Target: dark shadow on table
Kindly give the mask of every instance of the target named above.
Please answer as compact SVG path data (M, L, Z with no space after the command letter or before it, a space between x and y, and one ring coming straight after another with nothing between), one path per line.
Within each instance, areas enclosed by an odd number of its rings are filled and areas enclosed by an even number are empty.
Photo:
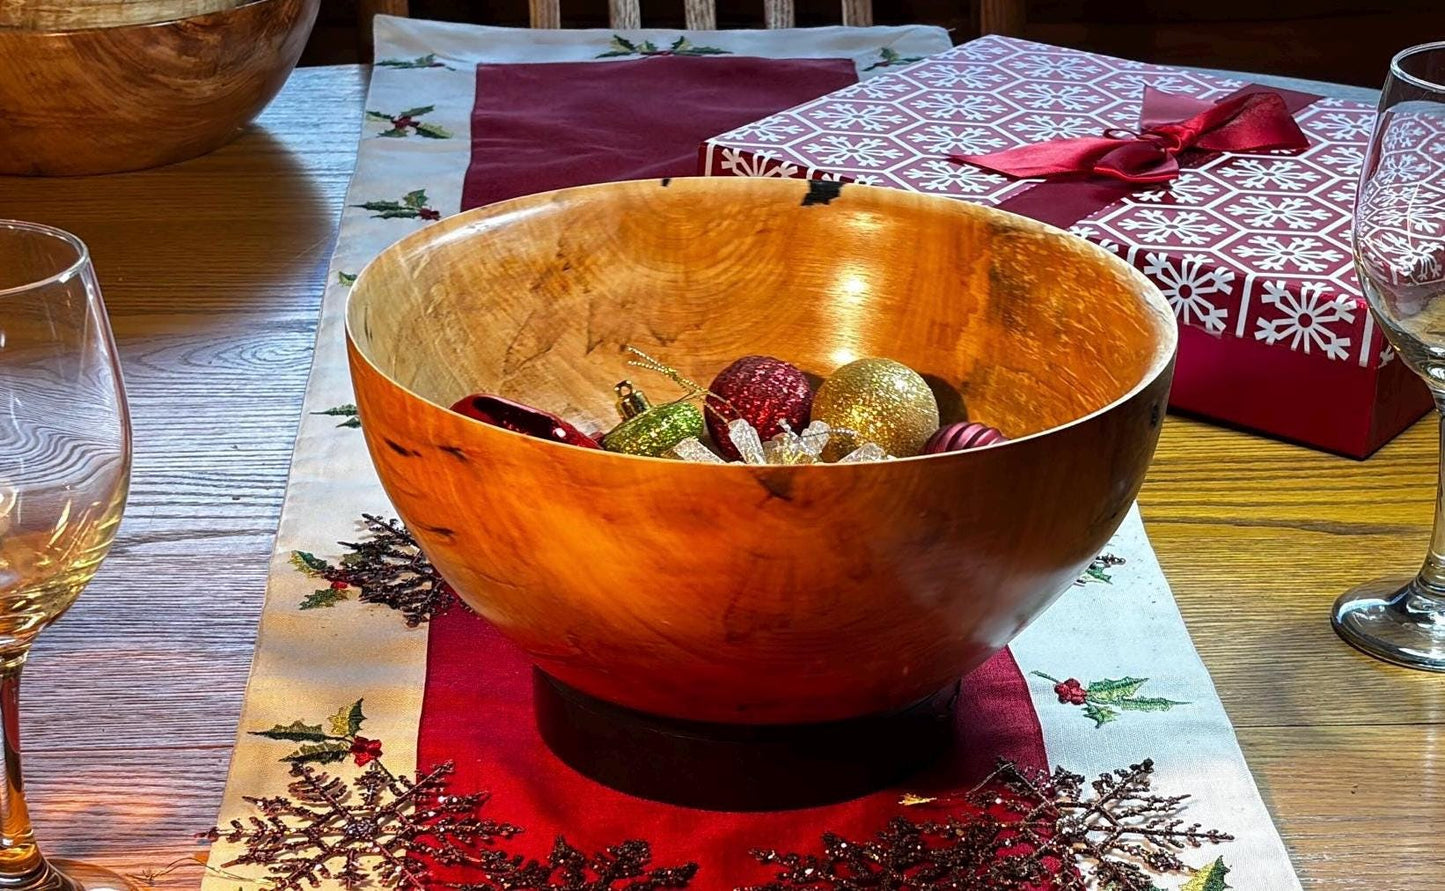
M102 290L113 317L185 314L192 329L234 312L267 314L296 309L299 288L314 296L320 292L340 210L344 182L325 193L305 161L267 130L253 126L230 144L202 157L152 170L92 177L56 178L0 178L0 217L31 219L71 230L89 244ZM117 337L149 327L142 324L118 326ZM298 267L314 270L299 274Z

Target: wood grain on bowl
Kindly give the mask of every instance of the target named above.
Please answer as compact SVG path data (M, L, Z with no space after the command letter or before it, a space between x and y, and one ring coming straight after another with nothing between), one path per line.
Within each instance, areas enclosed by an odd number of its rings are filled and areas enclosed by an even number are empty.
M0 0L0 28L17 28L52 31L111 27L169 21L210 13L239 6L255 0Z
M114 172L152 167L200 155L233 139L277 93L299 58L317 14L320 0L256 0L245 4L179 20L76 30L38 30L0 26L0 174L67 175Z
M1172 370L1176 331L1169 307L1141 275L1108 253L1030 221L970 205L893 190L848 186L824 204L803 183L753 179L686 179L601 185L532 196L459 215L401 240L363 271L351 291L348 322L353 380L371 456L397 510L457 591L555 677L594 696L648 712L693 720L756 723L822 721L901 708L936 691L1001 647L1075 579L1120 523L1140 485L1156 441ZM589 431L614 425L611 384L627 373L623 345L637 346L701 380L747 353L779 356L820 377L858 356L886 356L957 388L967 412L1003 429L1014 441L988 449L876 464L791 467L718 466L616 455L546 442L476 422L444 408L468 392L491 392L557 413ZM677 395L668 380L631 377L659 400Z

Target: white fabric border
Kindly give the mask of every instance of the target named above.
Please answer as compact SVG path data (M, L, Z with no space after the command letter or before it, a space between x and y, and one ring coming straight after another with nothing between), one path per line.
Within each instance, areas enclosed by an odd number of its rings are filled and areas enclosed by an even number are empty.
M1235 835L1236 841L1179 852L1182 860L1197 868L1224 856L1230 887L1260 891L1296 891L1300 886L1285 848L1254 782L1210 677L1198 655L1144 529L1136 505L1112 540L1108 552L1125 558L1126 563L1106 570L1113 582L1081 584L1068 591L1009 646L1027 678L1051 763L1092 779L1098 774L1151 758L1155 763L1154 787L1161 794L1191 794L1181 818ZM1137 695L1184 701L1167 712L1122 711L1118 719L1097 728L1080 707L1059 703L1051 682L1030 674L1039 670L1060 679L1074 678L1086 685L1107 678L1149 678Z

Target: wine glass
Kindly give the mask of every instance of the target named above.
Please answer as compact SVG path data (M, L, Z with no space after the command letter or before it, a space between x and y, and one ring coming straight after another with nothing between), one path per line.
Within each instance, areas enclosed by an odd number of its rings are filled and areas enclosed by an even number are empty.
M1380 101L1377 120L1363 165L1356 200L1353 234L1357 271L1372 312L1397 355L1431 387L1438 408L1445 414L1445 41L1404 49L1393 58ZM1442 413L1442 482L1438 489L1432 541L1420 573L1407 582L1380 580L1366 583L1344 594L1334 605L1333 625L1345 640L1372 656L1408 667L1445 672L1445 417Z
M0 720L4 759L0 759L0 889L10 891L74 891L129 887L122 877L90 865L45 860L35 842L23 792L20 756L18 695L21 670L36 633L63 614L94 575L111 544L126 499L131 455L129 418L110 328L85 245L75 236L47 226L0 220Z

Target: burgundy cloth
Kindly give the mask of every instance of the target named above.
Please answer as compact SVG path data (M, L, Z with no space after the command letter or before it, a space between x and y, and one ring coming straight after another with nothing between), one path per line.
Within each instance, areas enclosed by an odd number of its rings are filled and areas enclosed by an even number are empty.
M1210 152L1303 149L1310 145L1280 95L1267 91L1245 92L1213 103L1145 86L1140 116L1140 131L1136 134L1057 139L981 155L954 154L951 158L1016 178L1096 176L1138 184L1166 182L1180 175L1179 153L1192 148Z
M659 56L610 62L507 64L478 65L476 76L476 102L472 115L472 156L464 183L463 210L526 194L596 182L696 175L698 147L704 140L856 82L855 64L847 59L769 59L741 56Z
M588 780L559 761L540 739L533 719L530 662L488 623L465 609L455 608L431 620L429 627L426 683L418 740L418 764L455 761L454 788L491 791L485 814L523 827L526 833L507 843L507 849L542 858L558 834L588 852L635 837L651 842L656 866L696 862L700 869L691 891L726 891L744 885L764 883L773 873L748 855L752 848L813 852L819 848L821 832L831 829L853 838L870 838L900 813L918 819L940 819L938 810L911 811L898 805L900 792L949 793L972 787L1002 756L1028 768L1048 769L1042 734L1026 681L1008 650L1000 653L966 679L958 705L953 756L903 786L836 805L766 813L731 813L696 810L637 799Z
M1048 180L1000 202L1000 209L1030 217L1062 228L1066 228L1114 204L1139 188L1140 184L1116 178L1101 177ZM1280 96L1287 110L1291 116L1321 98L1311 94L1278 88L1249 85L1219 101L1228 102L1262 92ZM1196 165L1212 157L1212 153L1196 150L1182 153L1174 159L1184 168Z

